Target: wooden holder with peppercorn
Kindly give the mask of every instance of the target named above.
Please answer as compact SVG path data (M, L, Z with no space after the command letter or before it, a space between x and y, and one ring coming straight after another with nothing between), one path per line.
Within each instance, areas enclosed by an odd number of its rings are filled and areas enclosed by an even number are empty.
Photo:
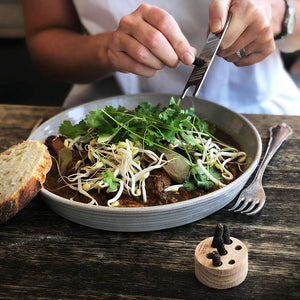
M197 245L195 252L195 275L200 282L207 286L218 289L227 289L241 284L246 278L248 270L248 251L246 246L239 240L233 237L230 237L229 231L226 225L218 224L213 237L209 237Z

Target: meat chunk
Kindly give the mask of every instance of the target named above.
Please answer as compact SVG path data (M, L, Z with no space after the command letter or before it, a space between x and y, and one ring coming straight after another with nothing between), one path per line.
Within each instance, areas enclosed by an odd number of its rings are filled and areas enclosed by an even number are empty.
M52 135L45 140L45 144L48 148L49 151L52 156L58 156L59 151L65 147L63 142L59 137Z
M149 177L146 182L147 189L147 193L149 201L154 201L154 199L158 200L159 204L165 204L167 199L167 194L164 190L171 185L171 179L170 177L164 169L157 169L153 171L152 171L150 176Z

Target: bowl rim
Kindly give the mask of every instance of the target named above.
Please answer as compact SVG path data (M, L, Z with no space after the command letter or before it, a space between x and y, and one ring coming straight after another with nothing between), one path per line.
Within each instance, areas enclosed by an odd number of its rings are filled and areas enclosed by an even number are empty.
M47 198L47 203L51 198L51 201L55 201L61 204L71 206L75 208L96 212L106 212L119 214L121 212L136 214L144 213L161 212L180 209L184 207L187 208L201 202L207 202L231 190L232 185L242 184L244 180L254 172L260 160L262 149L262 144L260 135L255 127L245 116L217 103L204 99L193 97L188 97L196 101L206 102L219 107L237 116L251 128L254 134L257 145L256 155L253 158L250 164L245 172L232 182L225 186L215 191L209 193L205 195L178 202L154 206L142 207L111 207L90 205L68 199L57 195L49 191L42 186L40 193ZM134 98L140 96L159 96L180 97L177 95L162 93L142 93L144 94L121 95L108 97L84 103L67 109L53 116L38 127L37 130L45 127L52 123L54 119L58 118L79 107L92 105L105 100L106 101L124 97L127 99ZM33 139L35 132L33 132L28 138L28 140Z

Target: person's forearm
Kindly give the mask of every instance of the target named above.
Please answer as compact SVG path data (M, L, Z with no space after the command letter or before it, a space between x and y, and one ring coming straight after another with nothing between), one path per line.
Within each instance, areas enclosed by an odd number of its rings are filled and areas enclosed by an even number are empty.
M291 0L291 2L296 12L296 22L294 31L292 35L280 41L276 41L277 47L278 49L283 52L293 52L300 49L300 1L298 0ZM284 5L283 7L283 11L281 13L281 17L280 14L275 13L273 17L274 22L278 22L280 26L279 30L280 28L281 30L281 25L283 18L285 7L284 1L280 0ZM279 4L279 0L273 0L274 4L275 5ZM279 33L281 31L277 32L274 31L275 35Z
M75 32L65 29L54 29L54 28L39 32L32 36L28 45L36 64L41 72L50 77L56 80L77 83L87 83L110 75L114 70L107 57L107 46L111 39L111 32L91 36L85 35L81 35Z

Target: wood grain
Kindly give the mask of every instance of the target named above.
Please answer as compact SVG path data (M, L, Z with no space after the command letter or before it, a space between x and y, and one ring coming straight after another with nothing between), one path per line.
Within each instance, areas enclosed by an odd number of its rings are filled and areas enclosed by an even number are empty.
M37 195L30 204L13 218L0 226L0 299L186 299L299 299L300 266L299 261L299 229L300 127L300 116L290 116L246 115L250 119L261 134L264 150L268 139L268 128L284 121L292 127L294 132L275 155L267 169L263 181L267 198L265 206L257 216L249 217L235 214L227 210L232 204L206 218L185 226L160 231L144 233L120 233L97 230L72 223L53 213ZM194 251L199 242L212 235L217 223L224 223L229 227L231 235L241 240L248 247L248 274L245 281L238 286L230 289L220 290L209 288L199 282L194 275ZM0 105L0 151L26 138L37 120L42 117L44 120L63 110L58 107L39 107Z
M248 252L247 248L242 241L233 237L230 238L232 244L225 245L226 252L219 256L220 258L220 265L214 266L211 254L218 249L212 247L213 237L209 237L199 243L195 250L195 274L197 279L206 286L218 289L228 289L239 285L245 280L248 272Z

